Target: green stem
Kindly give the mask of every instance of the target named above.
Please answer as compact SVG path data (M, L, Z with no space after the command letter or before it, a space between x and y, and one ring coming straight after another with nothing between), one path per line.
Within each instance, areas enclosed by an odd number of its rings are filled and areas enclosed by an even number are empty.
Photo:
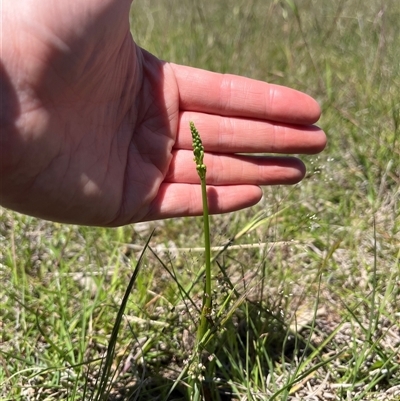
M200 322L198 327L195 347L196 351L195 358L192 362L195 362L193 372L189 379L189 398L193 401L199 401L202 399L212 399L205 395L209 393L210 389L209 383L203 382L204 378L203 373L208 377L213 377L213 364L209 364L203 365L203 351L207 346L207 350L211 353L210 346L207 342L206 335L210 328L211 317L212 313L212 292L211 269L211 252L210 239L209 216L206 181L206 173L207 169L204 163L204 148L199 134L193 122L189 122L193 141L193 152L197 170L201 183L201 187L203 211L204 242L205 250L205 278L203 299L200 317ZM214 397L213 399L220 399Z
M201 179L201 180L203 211L204 239L205 249L205 288L204 292L202 309L201 314L200 323L197 334L197 341L198 343L202 340L206 333L209 327L209 316L211 315L212 307L212 295L211 272L211 252L210 239L209 218L209 214L207 196L206 182L205 177Z
M205 286L200 321L197 334L197 344L199 346L209 328L209 324L212 310L212 296L211 273L211 251L210 240L209 217L206 182L206 171L207 169L203 161L204 157L204 148L199 134L193 122L190 122L190 126L193 142L193 146L194 160L196 164L196 168L201 182L203 212L204 237L205 249Z

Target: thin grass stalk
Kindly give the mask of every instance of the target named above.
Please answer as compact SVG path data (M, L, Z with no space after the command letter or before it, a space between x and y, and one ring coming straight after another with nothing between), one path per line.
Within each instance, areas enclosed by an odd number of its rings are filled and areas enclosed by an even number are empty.
M118 311L109 342L104 363L102 361L102 371L98 384L96 381L97 392L91 399L95 401L102 401L109 398L109 378L113 375L111 371L115 354L115 350L117 343L118 335L121 324L126 306L139 272L145 252L148 247L153 234L152 231L141 253L127 287Z

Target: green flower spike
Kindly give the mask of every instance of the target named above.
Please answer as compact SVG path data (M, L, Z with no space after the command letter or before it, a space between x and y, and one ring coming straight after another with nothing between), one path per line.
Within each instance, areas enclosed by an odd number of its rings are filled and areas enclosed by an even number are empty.
M190 122L190 128L192 136L193 151L194 155L194 160L196 164L196 168L198 173L201 180L205 180L206 171L206 167L203 161L204 157L204 149L199 133L196 128L193 122Z

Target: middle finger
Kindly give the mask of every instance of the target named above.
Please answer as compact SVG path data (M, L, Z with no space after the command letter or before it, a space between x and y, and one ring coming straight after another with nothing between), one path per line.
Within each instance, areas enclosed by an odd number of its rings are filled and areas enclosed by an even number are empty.
M326 141L325 133L318 127L313 125L294 125L258 120L233 117L229 117L193 112L181 112L176 142L173 148L178 149L192 149L192 139L188 122L193 121L200 134L205 150L210 152L229 153L247 153L312 154L320 152L325 147Z

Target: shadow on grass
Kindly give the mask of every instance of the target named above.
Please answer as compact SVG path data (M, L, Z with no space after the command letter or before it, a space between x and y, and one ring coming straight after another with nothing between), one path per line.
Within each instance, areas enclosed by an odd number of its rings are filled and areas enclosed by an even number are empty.
M224 328L216 329L214 358L211 363L215 363L214 377L205 379L203 388L205 401L213 400L228 401L240 399L234 387L243 387L244 383L266 383L268 376L276 365L291 364L296 367L300 361L312 352L313 344L308 342L298 334L292 332L281 318L280 313L272 312L264 305L250 301L244 301L229 320L225 323ZM189 401L186 384L181 380L170 393L180 373L185 366L186 360L172 357L173 350L168 350L169 357L165 358L163 363L153 363L150 359L146 363L146 369L141 365L135 365L131 367L130 371L114 384L114 395L109 397L108 401L148 401L152 400L169 401ZM204 360L206 364L209 359L206 355Z

